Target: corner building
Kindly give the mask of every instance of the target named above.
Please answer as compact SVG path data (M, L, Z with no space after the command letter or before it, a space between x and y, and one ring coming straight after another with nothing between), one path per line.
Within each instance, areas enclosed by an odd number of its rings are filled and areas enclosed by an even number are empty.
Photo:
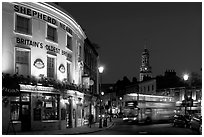
M11 124L15 127L15 131L38 130L46 130L70 128L78 127L83 125L83 109L84 95L82 82L83 70L83 60L84 42L86 36L79 24L65 11L51 3L38 3L24 2L20 3L16 2L2 2L2 79L3 83L2 90L2 96L3 100L2 107L2 131L3 133L12 131Z

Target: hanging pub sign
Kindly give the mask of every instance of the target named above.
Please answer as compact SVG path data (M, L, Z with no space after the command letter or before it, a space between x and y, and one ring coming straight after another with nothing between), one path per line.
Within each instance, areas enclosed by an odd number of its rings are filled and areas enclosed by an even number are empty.
M45 66L42 60L38 58L38 60L37 58L34 62L34 66L39 69L41 69L45 67Z
M86 76L84 76L82 77L83 81L83 86L85 89L89 89L90 83L90 77Z
M59 70L61 73L65 73L65 68L63 64L62 63L59 67Z
M91 78L90 80L90 84L91 86L94 85L94 82Z

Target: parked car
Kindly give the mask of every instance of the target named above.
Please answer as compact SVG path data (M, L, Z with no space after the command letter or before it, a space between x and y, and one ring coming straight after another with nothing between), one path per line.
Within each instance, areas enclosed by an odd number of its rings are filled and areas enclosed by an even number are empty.
M173 124L172 122L173 126L178 126L189 127L190 125L190 116L188 115L174 115L173 120Z
M202 118L201 114L195 114L191 117L190 124L190 128L196 130L201 134L202 134Z

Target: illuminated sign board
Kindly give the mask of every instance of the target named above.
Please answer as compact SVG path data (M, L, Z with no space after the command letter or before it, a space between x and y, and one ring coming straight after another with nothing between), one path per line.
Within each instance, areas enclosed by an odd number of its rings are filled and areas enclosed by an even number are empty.
M138 105L137 101L127 101L126 103L125 101L125 106L129 107L133 107L133 108L137 107L137 103Z
M34 91L32 92L37 91L42 91L53 92L54 90L54 88L52 87L36 86L28 85L19 84L20 86L20 90L29 91L31 92Z

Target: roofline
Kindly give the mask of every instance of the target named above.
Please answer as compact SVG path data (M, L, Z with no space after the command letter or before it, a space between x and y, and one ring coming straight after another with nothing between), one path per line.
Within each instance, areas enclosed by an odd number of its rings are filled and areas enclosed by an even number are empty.
M76 21L67 11L53 3L49 2L37 2L35 3L42 6L46 6L44 7L51 9L49 10L54 10L69 20L70 20L70 21L81 34L84 38L85 40L87 37L85 33L81 27Z

